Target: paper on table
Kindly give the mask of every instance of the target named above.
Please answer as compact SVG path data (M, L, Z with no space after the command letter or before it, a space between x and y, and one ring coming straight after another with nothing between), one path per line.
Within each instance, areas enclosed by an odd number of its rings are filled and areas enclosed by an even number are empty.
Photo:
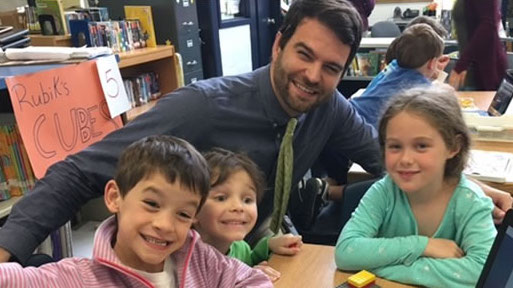
M470 157L464 172L467 175L471 176L476 179L480 180L503 183L513 181L512 173L513 159L513 154L511 153L477 150L471 150Z

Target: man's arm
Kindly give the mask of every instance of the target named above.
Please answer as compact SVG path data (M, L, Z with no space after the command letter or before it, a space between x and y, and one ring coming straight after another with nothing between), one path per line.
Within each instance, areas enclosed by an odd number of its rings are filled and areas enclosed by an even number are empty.
M326 167L330 176L339 174L339 171L347 167L347 159L359 164L364 169L371 174L375 176L382 176L383 171L383 167L381 163L381 155L376 130L359 115L354 107L345 99L341 99L337 101L336 116L334 120L336 124L331 136L321 154L322 162ZM338 182L339 177L334 177ZM340 94L339 98L344 98Z
M44 177L37 182L33 190L26 194L13 208L7 221L0 231L0 245L5 251L0 250L0 261L5 261L10 257L5 252L7 251L19 261L23 263L50 232L55 230L69 220L80 208L84 204L91 199L102 195L105 183L112 178L119 155L123 148L135 141L145 136L162 134L180 137L192 142L198 141L200 135L204 135L209 121L199 122L197 115L203 115L203 121L208 115L208 104L201 92L192 85L173 93L161 99L153 109L139 117L124 127L109 134L102 140L81 151L51 166Z
M493 217L495 225L502 223L504 217L507 210L511 209L513 205L513 198L511 194L507 192L494 188L480 181L473 179L469 177L469 179L478 185L483 191L487 196L491 198L494 204Z

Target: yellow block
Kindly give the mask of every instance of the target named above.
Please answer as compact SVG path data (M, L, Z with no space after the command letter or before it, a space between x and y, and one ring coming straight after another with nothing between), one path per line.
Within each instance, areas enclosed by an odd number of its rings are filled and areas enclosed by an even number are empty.
M348 278L348 283L353 286L358 287L363 287L369 284L374 281L375 281L376 277L375 275L365 270L363 270L353 275Z

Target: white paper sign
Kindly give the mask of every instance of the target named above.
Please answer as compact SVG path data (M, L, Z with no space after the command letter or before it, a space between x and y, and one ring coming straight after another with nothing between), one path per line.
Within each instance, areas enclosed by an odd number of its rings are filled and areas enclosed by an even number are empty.
M106 57L101 57L97 59L96 64L101 84L104 94L109 110L111 118L113 118L131 109L131 105L128 99L115 56L111 55Z

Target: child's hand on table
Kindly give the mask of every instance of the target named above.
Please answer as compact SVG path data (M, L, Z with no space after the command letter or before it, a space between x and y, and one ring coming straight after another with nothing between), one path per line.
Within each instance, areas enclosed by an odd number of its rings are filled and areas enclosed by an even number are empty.
M281 273L269 266L267 261L263 261L256 265L252 267L255 269L257 269L261 271L265 274L266 274L269 279L273 282L274 282L280 278L281 274Z
M293 235L289 233L289 234L271 237L269 240L269 248L271 252L282 255L293 255L297 254L300 250L303 243L301 235Z
M435 258L460 258L464 256L464 252L454 241L446 239L433 238L429 238L428 243L423 253L423 256Z

